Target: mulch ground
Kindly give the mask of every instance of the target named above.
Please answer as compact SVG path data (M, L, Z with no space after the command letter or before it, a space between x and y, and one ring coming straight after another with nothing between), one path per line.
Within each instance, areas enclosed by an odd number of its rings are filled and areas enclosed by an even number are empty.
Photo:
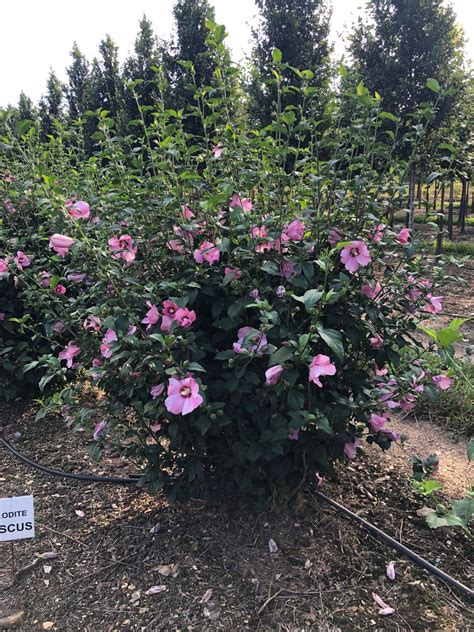
M35 496L36 538L14 543L15 570L25 568L46 552L58 552L57 558L42 560L11 582L11 544L1 544L0 617L23 610L23 621L14 629L26 631L48 629L62 631L232 631L257 630L262 631L471 630L467 599L376 541L352 522L303 494L293 506L262 514L232 503L215 505L196 499L184 505L170 505L161 497L130 487L84 483L43 476L0 450L0 496L31 494ZM469 562L472 551L466 535L454 529L430 531L416 512L423 504L411 490L406 474L371 452L340 472L340 481L325 484L324 492L357 512L469 586L471 580ZM23 453L46 464L78 472L127 474L127 466L115 459L97 464L89 455L86 437L69 432L61 419L53 416L35 425L31 408L0 407L0 425L11 440L15 431L23 434L14 444ZM392 616L382 617L373 599L373 591L397 611ZM386 563L395 560L396 580L390 582L385 575ZM150 586L165 586L160 593L145 595ZM270 553L269 540L275 541L278 550Z

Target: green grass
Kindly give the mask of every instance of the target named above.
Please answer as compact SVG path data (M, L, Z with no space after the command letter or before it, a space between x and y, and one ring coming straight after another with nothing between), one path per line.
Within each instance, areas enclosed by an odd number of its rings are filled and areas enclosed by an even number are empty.
M463 256L474 256L474 242L472 241L454 242L456 241L443 240L442 245L442 254L453 254ZM436 241L428 242L428 246L431 252L434 252L436 247Z
M447 391L440 391L436 402L432 402L428 397L422 397L418 402L415 411L418 415L429 418L432 422L444 427L458 437L462 435L469 437L474 436L474 389L470 386L461 378L455 376L453 385ZM474 380L474 366L469 362L463 362L463 371L473 383Z
M431 214L427 216L423 215L415 215L414 220L414 224L422 224L426 223L431 222L437 223L439 216ZM394 216L394 220L398 222L404 222L406 218L406 213L398 213ZM465 226L474 226L474 217L465 217ZM445 212L445 225L447 221L447 215ZM457 218L456 216L454 224L457 225Z

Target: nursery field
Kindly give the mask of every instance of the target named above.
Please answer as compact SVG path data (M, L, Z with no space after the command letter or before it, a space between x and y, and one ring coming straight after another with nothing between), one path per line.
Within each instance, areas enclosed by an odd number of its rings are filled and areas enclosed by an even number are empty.
M278 46L265 47L266 63L249 72L230 58L224 26L214 23L212 11L189 23L203 41L199 51L161 50L126 61L122 71L112 39L102 42L90 71L76 44L74 68L68 69L68 111L61 104L61 88L50 75L48 98L35 107L0 109L0 497L34 495L36 537L12 543L0 541L0 628L73 632L163 631L362 632L369 630L470 630L473 496L470 480L473 450L474 248L469 124L467 76L457 72L459 107L453 102L448 127L445 110L455 92L426 68L400 104L382 95L358 69L339 65L337 79L326 81L304 55L298 68ZM15 458L14 450L44 466L89 477L54 477ZM452 204L447 219L436 214L434 196L449 187ZM153 40L150 23L143 17L138 47ZM173 13L178 22L192 3L179 1ZM416 189L422 199L411 216ZM73 95L82 81L81 105Z

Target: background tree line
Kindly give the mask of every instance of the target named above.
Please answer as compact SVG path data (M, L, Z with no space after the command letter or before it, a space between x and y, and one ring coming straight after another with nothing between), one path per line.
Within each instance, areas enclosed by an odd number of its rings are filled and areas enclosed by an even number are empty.
M317 96L316 105L307 115L326 123L335 104L342 104L345 84L363 82L366 87L381 94L383 108L402 117L425 104L433 95L426 87L428 78L436 78L443 89L438 100L428 141L419 157L418 169L427 172L435 161L443 160L451 170L465 171L471 152L473 81L464 57L464 36L451 6L443 0L368 0L365 14L354 26L350 35L348 72L338 81L330 38L331 4L329 0L256 0L260 20L253 32L253 49L247 62L240 70L240 81L234 80L235 100L243 115L263 126L271 123L277 101L282 109L304 107L301 96L285 84L277 95L276 81L272 81L272 49L281 50L282 60L297 71L310 70L304 79ZM38 123L44 139L55 133L55 125L82 120L86 152L92 153L94 142L91 136L96 127L96 112L104 108L115 121L119 134L126 135L131 122L144 117L150 123L158 90L164 90L166 106L175 110L185 110L187 105L194 105L195 85L211 91L216 70L209 48L206 20L214 20L214 9L208 0L177 0L173 8L174 26L170 41L158 40L151 22L145 15L140 21L133 52L122 65L119 61L118 48L109 34L99 43L97 56L91 61L84 56L78 44L74 42L65 84L60 81L54 71L50 73L44 95L37 105L23 92L16 107L10 107L14 120L30 119ZM183 120L189 131L197 131L197 121L191 116ZM193 82L190 78L189 67L183 67L182 60L191 60L193 64ZM440 145L451 146L452 150L439 149Z

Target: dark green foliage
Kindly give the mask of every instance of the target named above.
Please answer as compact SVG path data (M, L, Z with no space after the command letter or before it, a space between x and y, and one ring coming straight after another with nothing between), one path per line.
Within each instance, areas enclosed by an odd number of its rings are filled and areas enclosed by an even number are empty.
M68 103L69 111L69 115L72 119L76 119L84 114L87 108L88 87L89 79L89 63L78 47L77 43L74 43L71 55L73 61L66 71L68 76L68 84L66 88L66 96Z
M444 5L443 0L371 0L367 3L368 19L360 18L351 37L350 52L354 62L354 68L369 88L382 93L384 108L402 117L422 103L432 99L433 94L426 85L428 79L435 78L443 88L449 88L449 94L445 92L439 103L434 127L438 126L449 117L464 85L463 60L463 33L456 24L456 17L452 7Z
M328 40L331 12L327 0L257 0L256 4L260 12L261 19L259 27L253 31L254 47L252 55L253 67L249 91L251 99L250 110L253 117L264 125L270 123L275 108L274 103L277 97L275 82L268 81L273 65L272 52L275 48L280 50L282 61L295 68L311 70L315 75L310 84L318 89L318 98L316 102L316 116L320 115L327 97L330 67L329 62L330 45ZM290 91L284 89L282 108L300 103L301 98Z
M167 100L170 107L174 109L183 109L189 105L195 105L195 87L189 69L183 67L179 61L191 61L193 66L194 79L196 86L211 86L215 65L210 54L210 50L206 41L209 32L206 26L206 21L215 19L214 10L207 0L178 0L173 8L174 24L174 31L172 41L168 46L169 50L164 56L163 60L167 77L170 87ZM186 120L186 129L197 134L200 130L200 126L194 117Z
M36 110L31 99L22 91L20 94L18 103L17 107L18 113L18 120L24 120L26 119L31 120L35 120L37 116Z
M51 71L47 82L47 94L41 98L39 105L39 115L43 139L50 135L54 134L54 121L62 119L63 86L53 70Z
M156 88L155 84L156 74L152 67L158 67L161 62L161 54L156 37L153 31L152 23L144 15L140 21L139 30L135 42L134 53L126 60L123 73L125 81L133 83L127 87L125 94L127 117L129 121L139 118L139 113L136 98L137 97L142 108L152 107L156 100ZM151 115L145 111L144 116L147 124L151 123Z

